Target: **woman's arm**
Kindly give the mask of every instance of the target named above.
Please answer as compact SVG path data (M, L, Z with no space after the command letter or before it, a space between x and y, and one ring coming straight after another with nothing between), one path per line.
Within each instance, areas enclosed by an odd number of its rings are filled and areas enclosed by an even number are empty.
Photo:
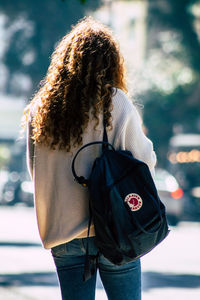
M134 105L131 105L131 109L121 132L118 143L123 150L130 150L134 157L140 160L145 162L149 167L153 174L153 171L156 164L156 155L154 151L152 142L148 139L143 130L142 126L142 122L141 118Z

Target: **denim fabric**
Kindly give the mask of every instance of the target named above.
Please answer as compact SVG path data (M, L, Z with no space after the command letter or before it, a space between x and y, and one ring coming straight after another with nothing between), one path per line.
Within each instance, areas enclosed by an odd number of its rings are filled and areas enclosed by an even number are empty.
M95 300L96 274L86 282L83 282L83 277L86 247L86 238L82 239L75 239L68 243L57 246L52 249L52 253L57 270L63 300ZM98 268L102 282L109 300L141 300L141 271L140 260L135 261L121 266L116 266L110 263L101 253L98 260ZM96 255L98 251L94 243L94 237L89 238L89 251L90 255Z

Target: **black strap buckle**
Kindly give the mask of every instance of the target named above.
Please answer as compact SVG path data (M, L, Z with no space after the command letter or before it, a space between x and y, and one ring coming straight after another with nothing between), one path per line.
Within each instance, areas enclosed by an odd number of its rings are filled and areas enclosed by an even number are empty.
M86 179L82 176L78 177L76 177L75 180L76 181L84 187L87 187L88 185L88 180Z

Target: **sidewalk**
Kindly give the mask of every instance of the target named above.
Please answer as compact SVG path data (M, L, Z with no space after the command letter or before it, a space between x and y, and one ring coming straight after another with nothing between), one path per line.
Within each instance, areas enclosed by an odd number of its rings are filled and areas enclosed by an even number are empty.
M42 300L46 299L51 300L61 300L55 268L50 251L43 249L41 245L33 209L24 207L0 207L0 227L5 230L0 230L0 300ZM100 280L98 278L96 294L96 300L106 300L107 298L101 284Z
M22 207L9 208L0 206L0 300L61 300L54 264L50 253L41 247L34 215L33 209ZM200 224L191 224L187 223L182 225L171 232L169 237L163 243L142 259L143 273L143 300L189 300L200 300L200 245L199 241L200 231ZM107 298L98 277L96 293L96 300L106 300Z

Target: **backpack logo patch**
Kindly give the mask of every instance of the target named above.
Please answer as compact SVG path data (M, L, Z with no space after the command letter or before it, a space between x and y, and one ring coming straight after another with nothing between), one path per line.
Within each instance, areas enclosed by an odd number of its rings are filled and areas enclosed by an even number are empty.
M142 199L138 194L134 193L131 193L127 195L124 200L129 206L132 212L133 211L137 211L142 207L143 203Z

